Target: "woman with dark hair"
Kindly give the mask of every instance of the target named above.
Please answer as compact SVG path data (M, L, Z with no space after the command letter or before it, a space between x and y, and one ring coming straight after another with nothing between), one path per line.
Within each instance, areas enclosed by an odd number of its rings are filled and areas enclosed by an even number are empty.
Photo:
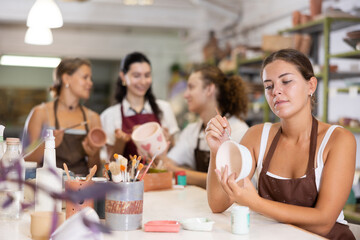
M346 223L342 210L351 190L355 168L356 142L352 133L342 127L318 121L312 114L312 99L317 86L317 80L314 75L312 66L308 58L303 54L293 49L285 49L273 53L263 61L261 75L267 101L272 111L280 118L280 122L275 124L267 123L254 126L248 131L240 143L249 149L253 160L253 167L248 177L235 183L236 176L235 172L228 177L228 166L221 172L215 167L215 159L219 146L228 138L224 133L225 129L231 130L227 121L220 116L211 119L206 129L206 138L211 150L211 156L207 188L209 205L213 212L223 212L234 203L247 206L252 210L284 223L292 224L330 239L355 239ZM254 173L258 176L258 193L250 180Z
M208 121L216 115L216 108L220 111L222 115L228 118L230 125L237 130L232 132L231 136L233 140L239 142L249 127L243 120L247 113L248 103L247 93L245 84L239 76L227 77L217 66L201 65L193 70L188 80L187 88L184 94L184 96L187 101L189 111L195 113L200 117L198 121L190 124L182 131L177 142L167 155L164 154L158 158L163 160L167 169L174 171L178 171L182 170L186 171L188 184L196 185L205 188L210 156L210 152L205 140L205 128Z
M115 152L123 155L127 158L131 155L138 154L136 147L130 137L134 128L138 125L153 121L160 123L164 131L167 140L172 142L174 134L179 131L179 129L174 115L169 103L155 98L151 90L152 79L151 64L147 57L143 54L138 52L134 52L129 54L123 59L121 63L115 98L118 103L106 109L101 115L101 121L104 129L107 135L107 148L109 156L112 157Z
M42 136L45 129L50 128L54 129L55 142L57 163L57 167L63 168L63 163L66 163L70 171L74 172L75 174L84 176L89 173L89 168L100 164L99 157L99 148L92 146L86 137L88 133L92 128L101 127L100 119L98 114L87 108L80 103L81 100L87 100L90 96L90 92L93 84L91 78L92 76L91 65L88 60L77 58L71 58L62 60L54 72L54 83L51 89L51 94L56 100L35 106L29 115L25 125L24 137L29 140L29 144L36 143ZM33 151L30 155L26 157L25 161L34 161L39 163L43 160L44 146L44 142ZM75 125L79 123L85 123L71 129L65 128Z

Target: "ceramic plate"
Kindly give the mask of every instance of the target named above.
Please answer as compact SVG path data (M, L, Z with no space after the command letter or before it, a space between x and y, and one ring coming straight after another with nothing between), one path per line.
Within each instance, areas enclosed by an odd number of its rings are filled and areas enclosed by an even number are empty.
M180 222L182 226L185 230L198 231L211 231L213 226L214 222L207 218L191 218L181 221Z

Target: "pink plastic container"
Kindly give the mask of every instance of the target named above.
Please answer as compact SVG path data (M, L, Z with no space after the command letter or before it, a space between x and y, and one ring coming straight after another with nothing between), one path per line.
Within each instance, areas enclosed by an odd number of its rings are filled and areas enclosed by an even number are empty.
M144 230L147 232L179 232L180 228L180 223L177 221L169 221L166 220L162 221L150 221L144 224Z

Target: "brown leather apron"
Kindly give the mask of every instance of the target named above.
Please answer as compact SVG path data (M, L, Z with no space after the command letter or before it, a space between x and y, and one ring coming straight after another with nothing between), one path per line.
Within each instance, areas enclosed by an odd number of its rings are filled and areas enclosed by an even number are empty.
M273 140L271 144L268 152L263 162L263 167L260 174L258 187L260 196L267 199L280 202L299 206L310 207L315 207L318 194L316 186L314 165L317 140L318 121L313 116L312 123L312 127L310 141L310 147L308 163L305 178L285 179L278 179L267 175L268 170L272 157L274 153L282 131L280 128ZM330 232L323 237L331 239L356 239L347 225L341 224L336 222Z
M137 113L135 115L127 117L124 116L123 108L122 103L120 107L120 108L122 120L122 131L128 134L131 134L133 130L134 126L143 124L149 122L157 122L161 125L159 120L155 114L153 113L149 114L145 114ZM129 159L129 155L139 155L137 151L136 145L135 145L131 139L130 140L130 141L126 143L124 150L123 156Z
M85 138L89 130L87 125L85 125L86 131L86 135L69 134L65 132L61 143L56 149L56 160L57 158L56 164L58 168L63 168L63 163L66 163L70 171L74 172L77 175L86 176L89 172L89 168L88 168L85 150L83 149L82 142ZM54 103L55 127L57 129L61 129L58 121L57 114L58 100L56 99ZM88 120L87 119L83 108L80 104L79 106L82 113L84 121Z
M207 174L209 165L210 157L210 151L200 150L199 147L200 139L198 135L197 144L197 145L194 151L195 160L196 166L196 171L205 172L206 172ZM200 127L199 136L201 132L201 131L205 130L203 124L201 128Z

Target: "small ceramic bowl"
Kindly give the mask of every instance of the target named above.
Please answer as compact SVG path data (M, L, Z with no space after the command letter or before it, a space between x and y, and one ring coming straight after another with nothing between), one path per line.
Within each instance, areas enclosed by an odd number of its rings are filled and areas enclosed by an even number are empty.
M185 230L198 231L212 231L214 221L211 220L207 218L191 218L181 221L180 222L182 226Z
M252 168L252 157L250 151L244 146L234 141L230 140L221 144L218 150L216 157L216 168L221 171L225 168L226 164L228 167L228 175L233 174L231 173L236 173L238 177L235 180L236 182L248 176Z

